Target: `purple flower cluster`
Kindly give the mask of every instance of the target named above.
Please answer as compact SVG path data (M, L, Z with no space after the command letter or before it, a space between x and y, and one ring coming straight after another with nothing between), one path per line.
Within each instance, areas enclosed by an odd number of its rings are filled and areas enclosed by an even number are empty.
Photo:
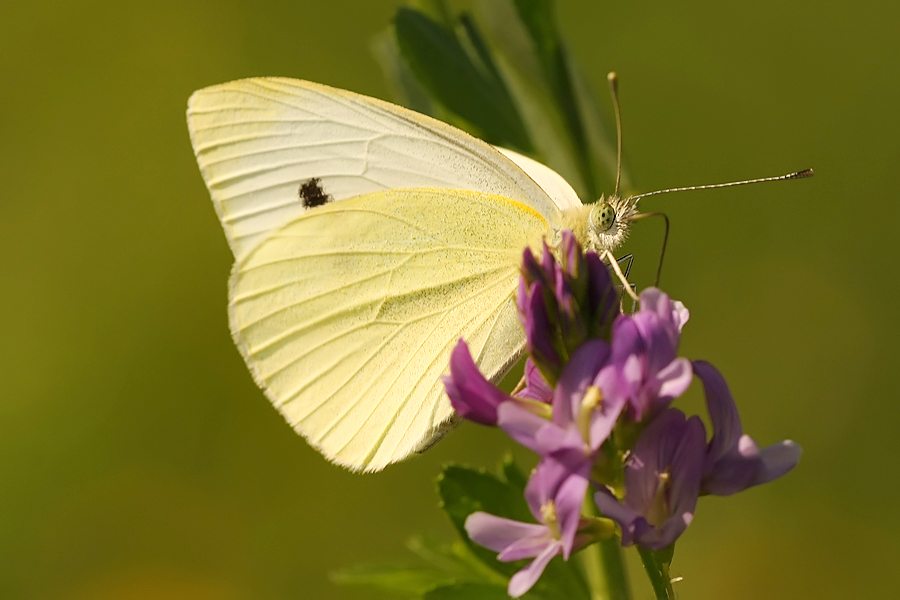
M536 452L541 458L526 487L526 499L538 524L522 523L480 512L470 514L465 527L472 541L498 552L499 561L535 559L510 580L509 595L519 597L531 588L551 558L560 554L565 559L587 544L619 534L623 544L658 550L670 547L692 521L699 495L728 495L780 477L796 465L802 450L790 440L762 449L743 431L734 400L722 375L710 364L677 356L681 332L690 315L683 305L655 288L640 294L640 309L633 315L618 314L618 295L605 265L594 252L583 253L571 233L564 232L559 263L546 245L540 262L526 249L517 303L526 333L525 387L516 395L505 394L482 376L462 339L454 350L445 386L455 410L465 418L484 425L499 426L517 442ZM688 389L694 375L703 383L712 430L710 438L699 416L688 417L670 404ZM602 517L582 514L589 489Z

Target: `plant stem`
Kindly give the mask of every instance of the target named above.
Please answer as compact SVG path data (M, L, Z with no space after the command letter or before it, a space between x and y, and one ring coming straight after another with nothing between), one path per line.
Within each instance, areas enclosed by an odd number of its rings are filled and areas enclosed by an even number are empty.
M658 556L654 551L638 546L638 550L642 560L643 565L650 579L657 600L675 600L675 595L671 583L671 578L669 574L669 562L661 561Z
M591 600L632 600L625 571L622 550L619 544L618 538L613 538L590 545L579 553L591 590Z

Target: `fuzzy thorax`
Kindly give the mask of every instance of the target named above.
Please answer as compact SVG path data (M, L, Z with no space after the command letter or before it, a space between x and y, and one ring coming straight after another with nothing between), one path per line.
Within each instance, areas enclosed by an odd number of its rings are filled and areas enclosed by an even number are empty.
M607 250L614 251L627 239L630 229L630 222L637 213L637 201L612 195L608 200L602 196L597 202L563 211L558 222L552 224L552 245L556 246L561 238L561 231L567 229L571 230L580 244L586 249L602 254Z

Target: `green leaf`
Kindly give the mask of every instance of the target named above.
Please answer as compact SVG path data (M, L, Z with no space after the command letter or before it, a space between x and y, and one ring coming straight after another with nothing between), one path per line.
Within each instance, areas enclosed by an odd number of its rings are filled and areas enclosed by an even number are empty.
M527 28L545 72L550 73L556 68L555 58L560 46L560 42L552 0L514 0L514 5L523 25Z
M508 145L526 152L532 150L532 145L518 112L502 80L498 79L492 62L481 53L486 49L480 37L472 32L472 24L464 27L466 48L454 31L412 9L399 8L393 20L398 48L409 67L421 84L442 104L477 128L486 141L496 144Z
M431 590L422 596L423 600L509 600L509 596L507 592L506 586L500 586L484 584L461 583L442 586Z
M459 584L481 584L505 590L507 579L484 565L462 541L449 543L423 536L417 536L408 541L407 547L421 562L417 564L399 563L364 564L341 569L331 574L332 581L337 584L366 586L409 597L420 597L431 589Z
M580 170L590 193L596 198L599 190L594 177L592 158L588 144L586 130L577 101L569 67L570 60L558 29L552 2L548 0L514 0L516 8L523 23L530 33L538 59L542 67L550 89L564 117L570 136L576 147Z
M515 148L550 166L566 179L586 203L613 189L616 166L615 136L608 110L601 111L597 99L567 48L558 26L552 0L478 0L479 27L465 12L455 18L444 0L414 0L415 9L401 7L395 15L392 48L376 47L375 52L395 92L405 105L457 126L492 143ZM628 188L627 175L623 173L623 188Z
M589 94L582 78L567 49L557 23L552 0L511 0L530 41L529 51L534 54L534 62L540 65L543 81L556 107L563 119L566 133L574 148L574 158L588 195L587 202L596 199L605 183L610 180L608 172L615 173L615 155L613 141L605 134L606 130L602 120L595 118L598 113L596 100ZM613 157L611 166L607 159ZM518 53L524 52L520 45Z
M397 39L392 29L387 29L374 37L370 47L375 60L381 68L395 102L413 110L446 122L449 114L438 105L412 72L406 62L400 54L400 50L397 46Z
M409 3L410 7L425 15L434 21L441 24L446 27L451 27L453 22L453 15L445 0L414 0Z
M437 482L441 506L473 554L491 569L508 578L518 570L514 564L497 562L495 552L476 544L469 539L464 527L466 519L474 512L481 511L501 517L528 522L534 521L523 495L512 486L502 481L495 476L484 471L477 471L464 467L450 465L445 467Z
M501 463L501 471L506 482L524 496L524 491L527 484L527 476L516 463L511 454L506 454Z
M356 585L372 587L386 591L409 596L420 596L432 589L455 582L456 578L431 567L402 564L370 564L349 567L341 569L331 574L331 580L337 585Z
M486 30L496 62L515 104L519 109L536 150L535 157L561 174L582 198L587 198L588 191L577 154L577 148L571 135L561 108L549 84L546 73L529 30L523 22L512 0L482 0L477 6L480 21Z
M505 579L497 573L489 568L477 557L473 554L468 546L461 541L456 541L451 544L423 536L416 536L407 542L407 548L424 562L437 569L456 578L455 581L467 581L500 584L505 584Z
M462 538L467 541L474 553L499 572L510 575L518 570L516 567L496 561L494 552L475 544L467 536L464 526L466 520L473 512L481 511L504 518L527 522L535 521L521 492L514 486L483 470L474 470L466 467L451 465L446 467L438 479L438 492L441 499L441 507L447 514Z
M468 50L470 54L476 56L479 63L487 73L489 77L499 86L503 88L503 92L507 99L510 99L501 76L493 59L489 47L479 31L474 21L469 14L464 13L460 15L460 24L465 35L460 37L461 42Z
M376 61L381 68L395 101L400 104L415 111L438 118L436 105L425 88L418 81L401 56L393 30L386 30L374 37L371 44L371 50Z
M523 567L527 562L504 563L497 561L495 553L472 542L465 531L464 524L469 515L479 510L498 516L524 522L536 522L523 496L524 475L511 465L504 463L503 470L509 480L505 481L490 473L459 466L447 466L438 479L438 489L442 502L442 507L473 554L488 567L508 578ZM557 556L549 564L528 598L555 600L590 600L590 593L582 572L575 561L565 562Z

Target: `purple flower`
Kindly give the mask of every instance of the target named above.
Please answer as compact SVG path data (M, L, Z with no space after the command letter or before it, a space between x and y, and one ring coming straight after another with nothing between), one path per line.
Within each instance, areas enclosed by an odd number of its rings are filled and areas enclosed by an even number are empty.
M587 487L587 479L572 476L565 464L546 459L538 465L525 490L525 496L530 510L540 524L525 523L488 514L481 511L472 513L465 522L465 528L470 538L475 542L499 553L497 559L506 562L530 558L535 559L510 579L508 590L510 596L519 597L531 588L554 556L561 555L567 560L573 551L582 547L594 539L594 535L579 530L590 525L591 521L581 518L581 507Z
M705 361L693 361L693 370L703 383L707 405L713 429L713 435L708 448L703 472L702 489L703 493L725 496L741 491L750 487L771 481L787 473L798 463L802 450L794 441L786 440L763 449L759 448L753 439L743 433L737 408L726 382L717 369Z
M485 425L494 426L498 425L498 408L504 404L509 404L543 422L547 422L542 416L549 417L550 407L539 399L530 399L526 397L513 397L503 392L483 376L476 365L464 340L460 339L451 353L450 364L450 375L442 377L447 394L455 411L465 419ZM532 373L532 392L535 394L548 392L540 388L540 383Z
M607 268L594 252L583 253L572 232L563 231L561 246L561 264L556 261L550 248L544 243L542 259L539 263L529 248L524 251L518 298L519 312L526 332L526 349L547 382L553 385L572 352L588 339L607 338L612 320L617 311L618 299Z
M667 295L654 288L650 288L641 293L641 309L633 316L620 315L614 323L612 333L612 354L610 364L601 378L603 386L609 395L622 396L629 401L629 417L636 421L648 420L666 408L671 400L681 395L690 385L692 374L690 362L677 356L681 330L690 315L680 302L671 301Z
M497 408L502 402L512 399L483 377L471 356L467 344L461 338L451 353L450 364L450 376L444 376L443 380L447 394L455 411L464 418L485 425L497 425Z
M607 399L596 381L609 357L609 346L603 340L592 340L583 344L572 356L562 373L552 398L552 419L548 420L535 414L520 403L502 403L497 412L497 422L514 440L544 456L554 455L568 466L571 472L589 472L591 463L603 443L610 435L624 404L622 400L614 397Z
M663 292L656 288L648 288L642 292L640 296L641 302L641 310L656 314L666 325L675 330L668 333L674 337L674 343L677 348L678 342L677 336L681 333L683 327L689 319L690 313L682 303L678 301L673 301Z
M525 387L515 396L504 393L481 375L464 341L460 340L451 353L450 374L443 379L453 407L462 417L482 424L500 426L512 439L540 454L540 460L525 490L527 504L538 523L525 523L480 512L470 514L464 525L472 541L498 552L498 561L533 560L510 579L508 594L517 598L531 589L554 555L565 559L582 546L610 535L618 523L623 545L637 544L652 551L670 548L691 523L700 494L727 495L781 477L798 463L801 449L790 440L762 449L743 431L734 400L722 375L709 363L678 357L681 332L690 315L684 306L657 289L647 289L640 295L640 309L635 315L618 315L618 297L606 266L595 253L583 253L571 232L563 232L558 262L545 242L540 262L529 249L524 252L517 305L526 333ZM703 383L713 431L708 443L703 422L669 406L686 391L695 373ZM584 496L591 485L597 490L593 499L607 519L585 518L581 513Z
M603 514L618 522L621 528L623 545L637 544L655 550L665 548L674 543L692 521L699 494L706 447L704 426L698 417L694 416L689 419L678 409L668 409L654 419L639 438L625 467L625 490L623 502L619 502L606 490L595 493L595 501Z
M539 369L535 365L533 360L529 357L526 361L524 367L524 373L525 387L519 392L518 397L527 398L550 404L553 397L553 390L542 376Z
M553 307L549 310L547 304L552 302L546 301L545 285L539 281L526 287L524 275L520 280L518 307L525 332L526 346L526 351L544 373L546 378L552 378L554 382L563 364L564 360L558 339L557 328L550 315ZM530 251L526 249L526 263Z

